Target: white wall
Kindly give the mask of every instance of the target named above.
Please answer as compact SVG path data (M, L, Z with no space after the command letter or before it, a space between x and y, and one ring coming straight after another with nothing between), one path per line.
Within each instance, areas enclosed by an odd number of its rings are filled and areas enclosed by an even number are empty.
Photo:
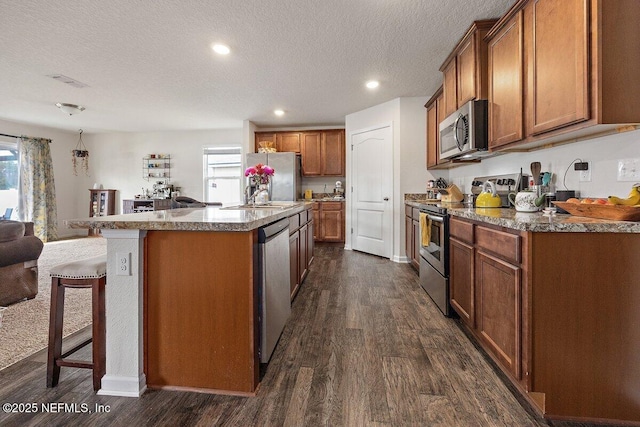
M426 149L425 145L426 125L426 113L424 107L427 97L411 97L409 98L397 98L391 101L346 116L347 160L347 189L349 184L351 172L351 164L350 135L360 130L392 123L393 135L393 163L394 167L393 202L393 250L392 259L396 261L402 261L406 259L404 251L404 193L424 192L426 187L426 181L433 178L432 174L426 171ZM347 194L346 203L346 248L351 249L351 201Z
M45 127L0 120L0 133L20 136L24 135L52 139L50 147L54 172L57 206L58 230L59 237L66 237L77 234L87 234L67 229L63 224L64 220L78 218L78 213L82 210L84 216L88 216L89 210L89 194L81 176L74 176L72 171L71 152L78 141L78 133ZM75 118L69 117L70 122Z
M139 133L109 133L88 135L83 138L90 153L90 177L83 177L84 188L91 189L94 183L99 183L106 189L118 189L116 200L116 213L122 213L122 199L130 199L142 192L142 188L152 189L153 182L161 179L143 179L142 160L144 156L154 153L171 154L171 174L170 183L181 188L181 194L199 200L203 199L203 146L233 146L243 145L243 128L222 130L182 131ZM77 214L86 217L86 212L82 211Z
M592 182L579 182L579 172L574 171L573 165L566 174L566 185L568 189L579 191L582 197L606 197L610 195L627 196L633 182L617 182L617 175L618 160L628 158L640 158L640 129L632 132L621 133L525 153L511 153L483 160L478 164L463 166L449 170L449 180L459 186L463 192L470 192L470 185L473 177L519 172L521 167L525 173L530 173L530 162L539 161L542 165L542 171L549 171L554 173L554 182L556 189L565 189L562 180L568 166L577 158L591 162L592 176Z

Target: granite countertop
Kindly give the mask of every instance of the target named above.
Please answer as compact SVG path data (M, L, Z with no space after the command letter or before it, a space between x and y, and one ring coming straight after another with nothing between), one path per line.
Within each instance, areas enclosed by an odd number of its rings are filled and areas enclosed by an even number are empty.
M590 232L613 233L640 233L640 222L624 221L616 221L576 216L568 214L556 214L552 216L545 215L541 212L533 213L518 212L511 208L451 208L447 211L453 216L459 217L521 231L542 232ZM427 201L413 200L406 200L404 204L418 208Z
M545 215L541 212L533 213L518 212L514 209L504 208L459 208L448 210L454 216L474 220L522 231L541 232L589 232L612 233L640 233L640 222L622 221L616 221L583 217L566 214Z
M303 199L299 199L299 201L310 202L345 202L345 198L337 199L332 198L334 197L327 197L325 198L321 198Z
M67 227L74 229L87 229L91 228L108 229L168 230L195 231L250 231L300 212L306 209L310 203L302 202L274 202L275 208L237 209L225 207L184 208L98 217L66 220L64 222Z

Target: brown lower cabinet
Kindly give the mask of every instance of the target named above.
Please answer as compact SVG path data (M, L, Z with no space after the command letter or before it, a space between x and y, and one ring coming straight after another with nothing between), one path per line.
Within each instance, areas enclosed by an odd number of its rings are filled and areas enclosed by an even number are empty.
M289 217L290 247L290 292L292 301L298 291L300 286L308 274L310 264L313 259L313 252L314 248L312 235L313 231L313 217L311 209L309 208L302 212Z
M640 275L640 263L636 262L640 247L640 233L584 233L519 231L452 216L450 223L450 270L451 304L473 336L522 394L547 418L592 422L605 420L633 425L640 425L640 364L636 361L640 350L640 292L637 279Z
M321 201L323 202L313 202L313 214L315 226L315 232L314 237L315 241L334 242L345 242L345 215L344 202Z
M420 237L421 239L419 221L419 209L405 204L405 250L406 256L409 260L411 265L417 270L419 270L420 258Z

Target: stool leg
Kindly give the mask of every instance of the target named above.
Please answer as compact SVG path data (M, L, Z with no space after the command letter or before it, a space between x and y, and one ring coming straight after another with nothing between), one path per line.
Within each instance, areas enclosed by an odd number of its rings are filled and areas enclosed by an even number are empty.
M47 387L54 387L58 384L60 372L60 368L55 361L60 358L62 351L62 333L63 325L64 303L65 289L61 284L59 278L52 278L51 291L50 317L49 330L48 356L47 363Z
M105 373L106 369L106 333L105 310L105 291L106 277L95 280L92 286L92 315L93 319L92 328L92 351L93 373L93 382L94 390L97 391L101 388L101 380Z

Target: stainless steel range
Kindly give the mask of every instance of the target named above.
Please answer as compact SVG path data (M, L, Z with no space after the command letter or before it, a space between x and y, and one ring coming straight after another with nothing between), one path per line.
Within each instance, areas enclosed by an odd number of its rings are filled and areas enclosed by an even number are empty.
M462 208L464 204L435 204L426 203L420 205L420 212L425 215L424 225L429 228L429 242L421 242L420 249L420 284L425 290L445 316L452 317L456 315L450 305L449 298L449 208ZM482 186L485 181L493 181L501 198L503 207L509 207L508 194L512 192L517 192L522 186L526 187L527 177L522 177L521 173L508 174L474 178L472 184L472 195L477 196L482 190Z
M483 184L486 181L490 181L494 183L497 193L500 197L502 202L502 207L509 207L508 195L511 191L515 193L523 189L528 187L528 176L520 173L511 173L513 174L496 175L492 176L478 177L474 178L471 185L471 192L474 196L474 200L481 193Z
M420 204L420 211L424 218L421 222L421 227L424 225L429 228L429 237L428 242L420 242L420 266L419 273L421 286L428 294L443 314L451 318L454 314L449 302L449 217L447 208L462 207L462 204Z

